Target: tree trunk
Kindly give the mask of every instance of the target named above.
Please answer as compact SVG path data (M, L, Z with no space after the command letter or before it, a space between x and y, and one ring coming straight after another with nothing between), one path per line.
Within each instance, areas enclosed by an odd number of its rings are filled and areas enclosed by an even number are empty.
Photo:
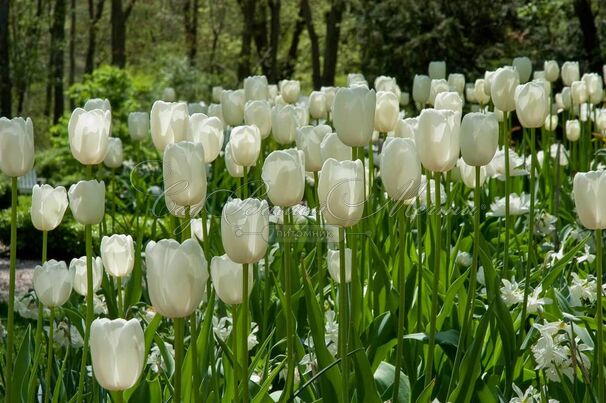
M225 18L225 9L223 4L217 3L211 1L209 5L209 15L212 32L211 49L209 60L210 71L212 75L218 72L218 69L215 61L216 57L216 52L218 45L220 34L221 34Z
M250 75L251 56L254 20L255 8L255 0L239 0L239 2L243 17L243 26L241 36L241 46L238 70L238 80L241 81L245 78Z
M9 44L10 46L9 29L10 0L0 0L0 115L10 118L12 117L12 86L10 72L10 59Z
M326 16L326 31L325 44L324 59L323 84L329 86L333 86L336 72L337 59L340 35L340 25L342 18L344 5L342 0L332 0L332 5L330 10Z
M57 123L62 116L64 111L64 98L63 87L64 65L65 22L66 10L66 0L56 0L53 15L53 19L51 33L51 66L53 78L54 107L53 110L53 122Z
M302 13L302 7L300 7L299 13L296 22L287 57L282 68L282 78L290 78L293 76L296 64L298 51L298 46L301 34L304 28L305 24L304 19Z
M269 7L270 7L271 19L270 44L270 68L269 81L273 83L277 82L279 78L279 69L277 57L279 47L280 29L280 18L281 0L270 0Z
M591 0L574 0L574 6L575 12L579 20L580 26L583 36L583 43L590 70L594 72L601 72L603 61L600 47L600 43L591 6Z
M70 88L74 84L75 80L75 62L76 64L75 55L76 27L76 0L71 0L70 17L70 30L69 53L69 66L68 83ZM74 108L73 100L70 99L70 109Z
M322 82L320 60L320 55L319 40L313 24L313 20L311 8L308 0L301 0L301 9L306 25L311 46L312 58L312 78L313 88L318 91L321 87Z
M96 34L97 26L98 22L102 16L105 0L99 0L97 4L96 10L94 0L88 0L89 13L88 36L88 45L86 54L85 73L89 74L93 71L95 67L96 39Z
M125 46L125 24L124 11L122 5L122 0L111 0L111 22L112 30L111 28L112 51L112 64L121 68L124 68L126 63Z
M254 34L253 37L256 48L259 61L262 70L262 74L269 76L269 72L271 67L270 54L267 31L267 4L263 1L255 11L255 16L252 30Z
M199 8L198 4L198 0L185 0L184 7L185 38L188 51L188 57L190 66L194 66L195 64L197 52L197 37L198 15Z

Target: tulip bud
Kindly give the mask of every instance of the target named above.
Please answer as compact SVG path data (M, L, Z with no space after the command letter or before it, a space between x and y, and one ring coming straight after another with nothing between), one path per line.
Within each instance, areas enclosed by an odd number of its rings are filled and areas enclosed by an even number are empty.
M460 121L462 113L463 105L463 100L457 92L441 92L436 95L434 103L435 109L446 110L450 110L456 113L458 121Z
M107 149L107 152L103 162L106 167L113 169L121 167L123 162L123 151L122 142L120 138L114 138L110 137Z
M558 118L557 114L551 114L546 117L544 125L544 129L551 132L555 130L557 128L558 122Z
M491 94L492 82L493 76L494 78L495 71L486 71L484 75L484 78L485 84L483 88L485 95L486 95L490 98Z
M395 93L380 91L376 95L376 104L374 122L375 130L385 133L393 131L397 122L399 115L399 103Z
M42 266L38 265L35 268L33 274L33 283L34 289L38 298L45 306L53 308L63 305L69 298L72 291L73 283L73 274L69 271L65 262L52 259L44 262Z
M107 273L115 277L126 277L132 272L134 265L134 254L135 256L133 238L129 235L114 234L109 237L103 236L100 247L102 262Z
M219 118L225 125L225 121L223 117L222 107L221 104L210 104L208 108L208 113L206 114L210 117L215 117Z
M321 147L322 141L327 134L325 130L322 126L326 127L328 129L328 133L330 132L330 127L325 125L321 125L317 127L311 126L303 126L297 129L296 144L298 149L303 151L305 158L305 170L309 172L316 172L320 170L322 166Z
M498 146L499 130L497 119L495 113L467 113L462 120L460 137L461 145L461 153L465 163L471 166L483 166L489 164L492 160L496 152Z
M204 158L204 150L202 144L184 141L174 144L169 144L164 151L163 164L163 171L164 187L165 191L176 204L182 206L189 206L197 204L205 199L207 186L206 177L206 170Z
M255 263L262 259L266 252L268 243L269 227L269 212L267 202L257 199L250 198L243 200L237 199L233 199L227 202L223 208L221 220L221 233L223 245L226 253L234 263L246 264Z
M79 181L78 183L71 185L68 192L70 209L75 219L81 224L88 224L92 225L100 223L103 217L105 208L105 185L103 181L91 180L89 181Z
M258 76L252 76L245 78L243 83L244 89L245 101L255 100L267 100L268 96L268 84L267 77L263 75Z
M164 316L170 318L180 318L188 316L197 309L203 298L209 274L202 249L197 241L190 238L181 243L171 239L163 239L157 242L151 241L147 244L145 251L145 258L147 270L147 281L150 300L155 310Z
M582 225L586 228L591 230L600 229L606 229L606 171L592 171L576 174L573 181L573 191L576 209Z
M128 116L128 128L131 139L135 141L139 141L144 139L148 136L150 121L149 114L146 112L131 112Z
M226 145L224 154L225 160L225 164L229 174L235 178L240 178L244 176L244 167L237 164L234 160L232 154L230 141Z
M340 277L340 250L330 250L330 248L327 252L327 264L329 273L332 279L337 283L341 284ZM351 273L352 251L350 248L346 248L344 252L345 258L345 282L347 283L351 282Z
M418 123L418 118L407 118L405 119L400 119L397 124L394 133L394 137L415 139L415 134L417 129Z
M182 102L173 103L160 101L155 101L152 107L150 118L151 135L154 146L159 152L163 152L165 148L168 144L176 143L185 140L188 134L188 125L189 117L186 103Z
M227 254L220 256L216 256L212 258L210 267L213 286L218 296L225 304L233 305L241 304L243 300L242 290L243 274L243 265L233 262ZM249 272L248 279L248 295L249 297L253 287L253 268L250 264L248 267Z
M516 87L515 96L516 113L521 124L526 128L537 128L542 126L548 113L547 97L544 85L536 82L530 82Z
M338 90L334 102L333 121L336 132L342 142L350 147L367 145L371 139L373 133L376 98L375 92L364 87L356 87L352 88L342 88Z
M561 74L563 82L565 86L570 86L574 81L578 81L580 76L579 67L578 62L567 61L562 65L561 70Z
M180 218L187 218L192 217L198 215L204 206L205 200L202 200L197 204L190 206L185 206L177 205L171 198L169 194L165 192L164 195L165 204L169 213L174 216Z
M73 258L70 263L69 268L70 273L73 279L73 289L82 296L86 297L88 288L87 285L87 257L85 256L78 258ZM103 276L103 267L101 257L92 257L92 271L93 293L100 289Z
M547 81L545 77L545 75L544 71L540 71L536 70L538 71L534 71L532 77L533 75L533 81L536 80L543 80Z
M325 93L326 99L326 108L328 112L332 112L333 108L334 101L336 96L337 88L335 87L321 87L321 92Z
M474 91L474 95L475 101L481 105L486 105L490 100L490 95L486 95L486 88L490 88L485 79L477 79L475 82Z
M276 142L283 145L289 144L293 142L295 138L297 123L297 118L295 108L291 105L279 106L281 105L277 105L272 108L271 118L272 126L272 135Z
M164 88L162 95L162 101L167 102L175 102L177 99L177 97L175 89L171 87L166 87L168 88Z
M274 103L276 98L278 95L278 85L274 84L270 84L269 86L268 84L268 101L272 104Z
M532 63L529 58L524 56L525 57L517 57L513 59L512 64L513 68L518 72L519 76L519 80L521 84L528 82L531 76L532 70Z
M436 80L435 79L431 81L430 86L430 93L428 101L429 104L434 105L435 105L435 99L438 94L442 92L448 92L449 90L448 84L445 79L442 79Z
M267 192L267 196L274 205L285 207L293 206L302 200L305 186L305 156L302 150L290 149L288 150L279 150L271 152L267 157L264 162L261 176L265 184Z
M427 103L429 99L431 80L429 76L423 75L415 75L413 83L413 91L412 89L413 96L413 100L417 103L423 105Z
M603 89L602 80L597 73L589 73L583 75L582 80L586 85L588 99L590 103L594 105L598 104L602 102L603 94Z
M571 83L570 92L571 90L571 98L574 105L581 105L587 101L587 87L585 81L575 81Z
M300 82L297 80L282 80L279 84L280 94L285 102L289 104L293 104L297 102L299 98L300 94Z
M112 391L122 391L130 388L136 384L140 377L145 363L145 339L143 330L138 320L134 319L127 321L121 318L113 320L106 318L97 318L92 322L90 330L90 348L93 371L96 379L103 388Z
M61 186L54 188L47 184L40 185L36 184L32 190L32 197L30 213L33 226L40 231L50 231L56 228L61 222L68 205L67 193L65 188Z
M318 196L323 215L327 224L336 225L342 227L350 227L358 223L363 214L365 194L364 187L364 169L361 160L351 161L338 161L329 157L324 163L320 175L318 186Z
M322 162L322 166L328 158L332 158L338 161L351 160L352 158L352 148L343 143L339 138L336 133L330 133L325 136L320 145L320 150Z
M603 131L606 130L606 110L602 109L599 109L597 116L596 123L598 129Z
M544 62L544 67L545 79L550 82L554 82L557 81L560 72L559 67L557 61L553 60L548 60Z
M566 109L570 109L572 106L572 96L570 87L563 87L561 93L562 98L562 102L565 108Z
M296 127L305 126L309 124L309 111L305 105L295 105L294 107L295 115L295 119Z
M564 110L565 108L565 106L563 102L562 93L556 93L554 98L555 102L555 104L558 110Z
M428 73L429 77L433 80L441 80L446 78L446 63L443 61L431 61L429 64L428 69Z
M190 116L194 114L205 114L207 110L207 108L204 102L195 102L193 103L188 103L187 108L188 106L188 113Z
M272 110L268 101L250 101L246 103L245 108L244 117L246 125L254 125L259 129L262 139L266 138L270 135L272 127Z
M260 154L261 142L261 138L259 130L256 126L239 126L232 129L229 141L231 154L235 163L244 167L250 167L255 165Z
M572 120L570 120L566 121L566 137L569 141L574 142L579 140L580 136L581 129L580 126L580 122L576 119Z
M449 90L458 92L461 97L464 93L465 87L465 77L463 74L457 73L452 73L448 75L448 80Z
M459 168L459 172L461 179L466 187L474 189L475 187L475 166L470 165L466 164L463 158L460 158L457 162L457 167ZM482 186L485 181L486 177L486 166L482 166L480 169L480 186Z
M464 93L466 101L469 103L476 103L475 90L475 83L467 83L465 86L465 93Z
M204 154L204 163L212 163L218 156L223 146L224 140L223 123L218 117L208 117L204 114L198 113L192 115L189 121L190 125L189 134L189 140L202 145Z
M327 105L326 94L320 91L312 91L309 97L308 103L309 107L310 116L314 119L325 119L327 116Z
M225 123L231 126L236 126L243 123L244 115L245 96L243 90L224 90L222 94L221 101L222 111Z
M87 111L91 111L95 109L99 109L103 111L110 111L111 113L111 107L110 103L108 99L94 98L86 101L84 107L83 105L83 109Z
M368 84L363 74L359 73L349 73L347 77L347 79L348 87L359 86L364 86L368 88Z
M421 167L414 141L409 138L394 138L388 140L385 144L381 153L380 168L380 174L385 190L391 199L395 201L401 201L413 198L417 194L421 179Z
M418 127L415 140L420 160L424 167L433 172L445 172L454 167L459 156L460 148L459 144L460 128L460 124L455 113L448 110L424 109L419 116Z
M407 92L401 92L400 99L400 105L404 106L404 107L409 105L410 101L410 94Z
M9 119L2 117L0 120L0 170L6 175L10 177L16 177L23 176L33 168L34 162L34 144L33 125L30 118L24 119L20 117Z
M71 115L68 126L69 139L70 149L73 156L81 163L85 165L95 165L103 162L106 154L109 140L111 121L111 112L98 109L87 111L81 108L76 108Z
M495 107L503 111L511 112L511 111L515 110L515 103L514 98L515 90L520 83L517 71L511 67L505 67L497 69L492 79L491 92L492 101Z
M212 89L212 100L215 104L219 104L221 101L221 97L224 90L222 86L213 86Z

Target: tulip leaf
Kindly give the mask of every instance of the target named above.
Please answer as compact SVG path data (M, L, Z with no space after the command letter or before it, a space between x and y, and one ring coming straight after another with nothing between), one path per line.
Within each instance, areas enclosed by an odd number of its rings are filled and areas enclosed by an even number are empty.
M21 396L21 399L27 400L28 382L29 378L28 374L31 367L31 358L32 360L31 347L33 344L31 333L31 326L28 325L24 336L22 340L16 357L14 362L13 381L13 396Z
M378 391L381 395L382 400L385 401L391 399L393 392L395 376L395 368L392 364L385 362L381 362L374 373L374 378ZM410 382L407 376L402 371L400 374L400 379L398 397L398 402L406 403L410 402L411 398Z
M138 231L135 244L135 259L133 270L129 280L125 288L124 307L124 311L127 312L129 307L133 306L140 301L142 294L142 260L141 256L142 252L143 231Z

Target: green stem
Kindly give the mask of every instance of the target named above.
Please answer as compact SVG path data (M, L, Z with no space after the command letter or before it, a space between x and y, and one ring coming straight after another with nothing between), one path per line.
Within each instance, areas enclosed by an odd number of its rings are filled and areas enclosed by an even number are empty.
M184 350L184 318L173 318L174 336L175 360L175 366L173 382L173 402L177 403L181 403L181 385L182 369Z
M509 278L509 260L508 256L509 252L510 234L510 185L511 187L510 178L510 169L509 142L511 119L511 112L507 112L507 116L505 120L505 129L503 134L504 144L505 174L505 234L503 256L503 278Z
M430 384L432 379L435 344L436 329L438 310L438 290L440 281L439 277L440 269L441 232L441 205L440 184L441 172L434 172L435 198L435 217L434 262L431 304L432 302L432 311L430 319L430 329L428 347L428 357L425 369L425 384L426 388Z
M200 395L200 371L198 358L197 343L199 331L197 321L197 314L195 310L190 316L190 325L191 339L190 343L192 351L192 362L193 388L195 401L198 402L204 401Z
M115 233L115 225L116 205L117 195L116 190L115 169L111 169L111 176L110 178L112 190L112 204L111 217L112 233Z
M122 289L122 278L117 276L116 281L116 289L118 300L118 313L120 317L124 318L124 307Z
M348 389L349 385L348 380L349 375L347 355L348 323L348 293L346 280L345 253L345 243L344 228L339 226L339 259L340 263L339 288L339 319L338 348L341 370L341 375L343 379L342 400L344 402L349 402L348 393Z
M85 238L87 262L87 284L86 307L86 318L84 343L81 362L77 394L77 400L79 403L83 401L84 386L85 380L86 366L88 357L89 349L90 328L94 316L93 303L93 279L92 256L92 225L86 223L85 228Z
M318 235L316 245L316 261L318 277L318 288L320 295L320 300L323 301L324 297L324 283L326 275L325 271L323 268L321 257L323 256L322 249L322 243L320 235ZM318 189L319 175L317 171L314 171L314 187L316 195L316 213L315 211L316 219L316 227L319 233L322 228L320 206Z
M42 340L43 305L41 301L38 298L38 311L35 340L36 340L35 350L32 371L31 371L28 383L28 389L27 402L33 402L35 397L36 378L38 373L41 350ZM43 231L42 244L42 265L47 259L47 231Z
M603 329L604 325L603 320L603 312L602 301L603 295L602 291L603 277L603 269L602 265L603 255L603 244L602 229L596 229L595 233L596 249L596 280L598 293L596 307L597 312L596 313L597 333L596 337L597 351L597 357L596 361L597 365L597 384L598 389L597 393L599 402L605 402L604 391L605 380L604 377L604 346Z
M235 402L239 402L238 389L238 385L240 378L239 362L240 362L238 358L239 356L238 352L239 348L238 344L239 342L239 338L237 333L235 330L238 325L239 312L238 305L234 304L232 307L232 330L231 334L233 346L232 345L234 362L233 367L233 378L234 396Z
M11 214L10 257L9 280L9 292L7 330L8 331L6 355L6 370L5 374L6 386L6 402L12 402L12 383L13 357L12 359L14 344L14 307L16 272L17 220L17 177L11 177Z
M291 258L290 242L286 235L289 229L289 207L284 207L283 214L282 239L284 250L284 270L285 292L285 307L284 307L286 319L287 339L287 373L286 382L284 390L284 396L289 398L293 391L294 386L295 364L296 366L295 357L294 344L295 328L292 305L292 296L293 292L292 287Z
M421 204L418 197L415 204L416 210L417 244L417 296L416 300L417 306L417 317L416 332L422 332L422 319L423 313L422 309L423 269L423 261L422 257L424 249L423 246L423 238L421 234L422 226L422 221L420 212L421 208Z
M45 378L45 401L52 401L51 394L51 380L53 360L54 329L54 307L50 307L49 328L48 344L47 361L46 371Z
M115 402L118 403L122 403L124 402L123 391L117 391L115 392L116 398Z
M248 288L249 276L249 264L243 264L242 281L242 297L241 328L241 340L240 338L242 354L242 374L241 383L242 403L248 403L249 399L248 382L249 382L248 363L248 326L249 304ZM294 355L292 352L288 355Z
M407 251L406 235L408 231L408 220L406 216L406 205L402 204L400 208L399 225L400 223L399 240L400 250L399 259L400 257L398 277L399 287L399 301L398 314L397 343L395 363L395 373L393 391L393 402L398 402L400 375L403 350L403 341L405 321L406 312L405 307L405 289L406 285L405 270L405 255Z

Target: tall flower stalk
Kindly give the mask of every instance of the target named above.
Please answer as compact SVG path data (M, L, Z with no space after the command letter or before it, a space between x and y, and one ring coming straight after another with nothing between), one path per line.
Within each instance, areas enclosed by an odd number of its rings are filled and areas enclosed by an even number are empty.
M398 222L399 226L399 242L400 248L399 261L398 280L399 302L398 306L399 312L398 317L397 340L397 344L395 362L395 370L392 402L398 402L398 398L400 386L400 377L403 348L403 339L406 314L405 305L406 301L405 294L406 281L405 272L405 259L407 251L407 245L408 219L406 215L406 205L402 202L399 208Z
M340 361L341 371L341 375L343 379L342 398L343 403L349 401L348 393L349 381L348 383L349 373L347 356L348 332L349 315L348 294L346 276L345 249L345 229L339 226L339 276L340 280L339 285L339 313L338 354ZM352 263L354 259L352 250ZM352 264L352 276L354 268Z
M7 402L12 402L12 381L14 338L14 316L16 269L17 215L17 177L11 177L11 222L10 245L9 287L9 292L7 329L8 333L6 351L6 394Z

